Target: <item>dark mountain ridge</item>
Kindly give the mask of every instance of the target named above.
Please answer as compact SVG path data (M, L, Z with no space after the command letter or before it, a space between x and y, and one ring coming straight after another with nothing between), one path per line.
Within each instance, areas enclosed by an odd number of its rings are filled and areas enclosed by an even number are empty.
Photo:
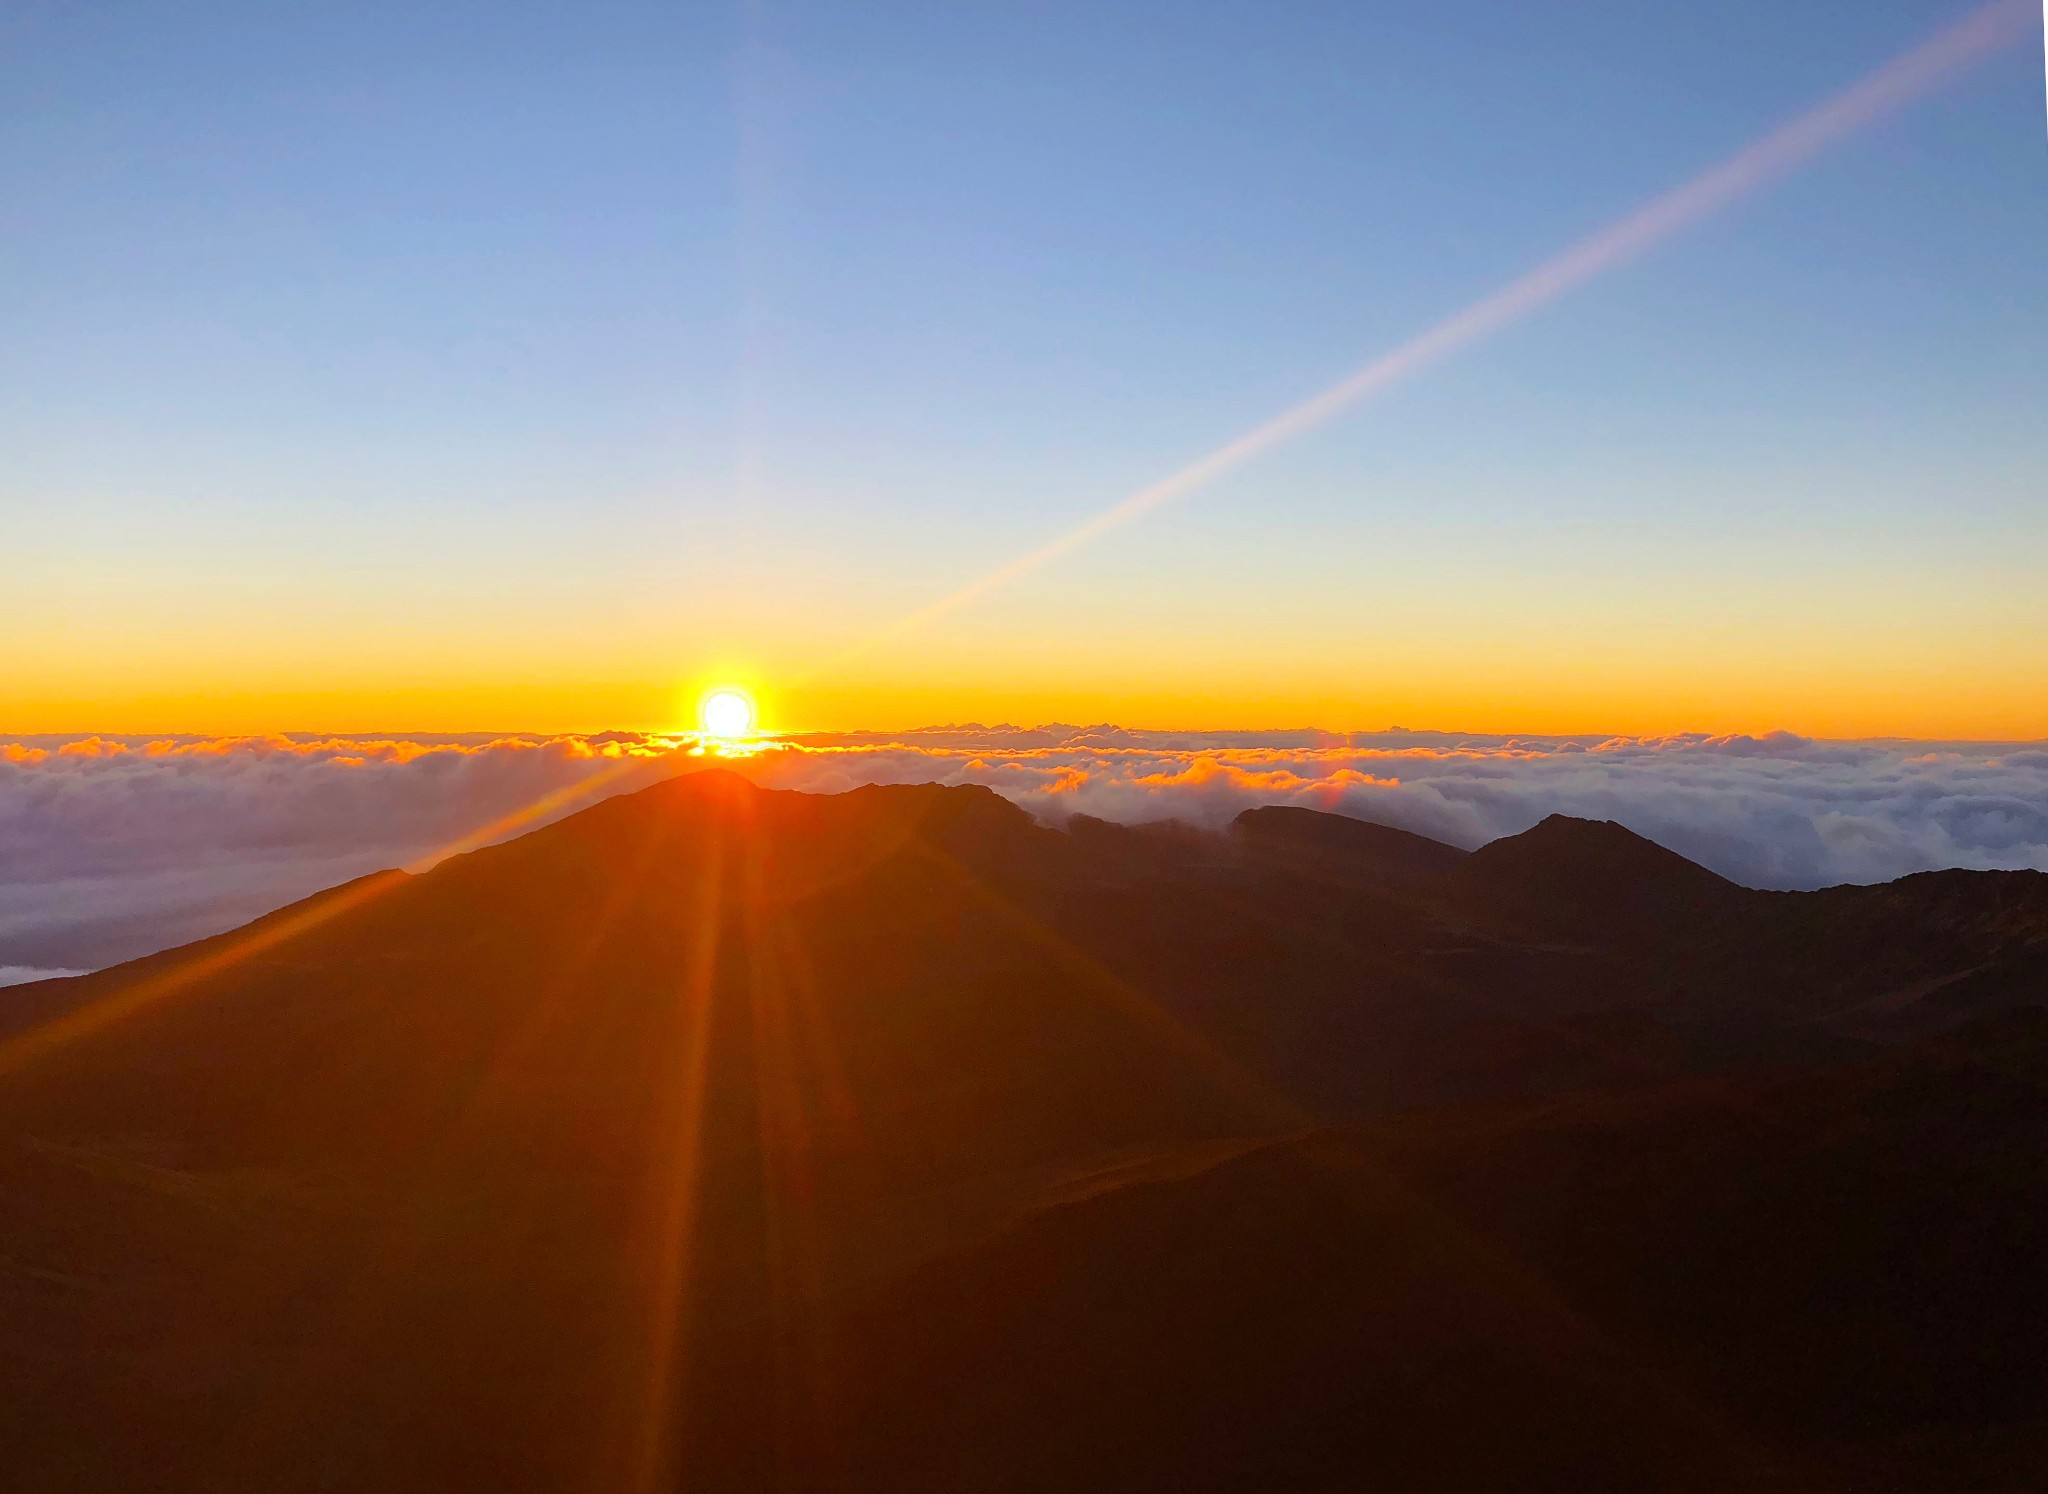
M1465 859L1467 852L1414 833L1353 818L1291 806L1263 806L1244 811L1233 820L1230 830L1238 841L1271 855L1302 855L1359 878L1385 883L1428 882L1448 873Z
M1211 1488L1776 1488L1782 1479L1932 1488L1969 1460L2037 1474L2041 1339L2019 1306L2048 1193L2042 1179L2048 875L1948 873L1802 895L1741 889L1617 826L1557 818L1469 855L1404 832L1301 810L1251 810L1225 833L1084 821L1052 830L986 790L918 785L790 795L713 771L669 781L415 875L363 879L219 938L0 1001L0 1436L21 1489Z

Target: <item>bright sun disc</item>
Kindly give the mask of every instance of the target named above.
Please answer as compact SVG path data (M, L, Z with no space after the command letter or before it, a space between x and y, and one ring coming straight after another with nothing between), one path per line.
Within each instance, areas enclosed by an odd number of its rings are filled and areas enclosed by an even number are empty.
M754 723L754 709L751 700L743 693L733 690L721 690L712 693L703 700L700 709L700 721L705 735L727 741L743 738L751 733Z

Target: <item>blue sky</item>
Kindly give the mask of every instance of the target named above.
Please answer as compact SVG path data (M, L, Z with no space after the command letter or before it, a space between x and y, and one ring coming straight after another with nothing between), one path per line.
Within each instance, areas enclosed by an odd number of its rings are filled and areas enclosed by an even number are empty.
M730 663L773 681L1046 538L1332 380L1906 49L1966 6L1732 2L1721 4L396 6L14 5L0 28L0 515L14 553L0 619L34 653L8 687L44 727L145 710L135 658L255 699L290 672L245 640L269 632L354 691L500 671L522 649L540 688L662 689ZM1016 679L1019 711L1060 695L1049 652L1106 702L1143 688L1151 651L1258 715L1401 704L1354 641L1411 628L1409 670L1455 670L1462 627L1475 660L1527 625L1563 656L1665 626L1727 627L1726 670L1786 677L1763 633L1809 637L1877 678L1909 638L1929 679L2048 653L2048 505L2048 166L2039 46L2021 43L1797 173L1361 410L904 646L825 717L878 690Z

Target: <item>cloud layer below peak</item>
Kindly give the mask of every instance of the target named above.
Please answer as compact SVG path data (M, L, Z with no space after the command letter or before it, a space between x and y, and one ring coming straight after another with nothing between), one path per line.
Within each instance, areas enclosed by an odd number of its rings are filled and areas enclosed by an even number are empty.
M1315 732L1175 733L1058 725L1028 728L967 724L899 734L834 733L785 738L731 765L766 786L826 793L873 782L985 784L1053 824L1078 813L1128 821L1173 818L1217 826L1252 804L1292 803L1373 819L1468 847L1523 830L1552 812L1615 820L1741 882L1777 889L1876 881L1938 867L2048 869L2048 744L1812 740L1787 734L1642 738L1480 737L1405 731L1341 735ZM673 738L611 733L562 737L123 739L24 738L0 745L0 966L66 970L99 966L223 929L317 889L387 865L416 865L450 849L524 829L705 762Z

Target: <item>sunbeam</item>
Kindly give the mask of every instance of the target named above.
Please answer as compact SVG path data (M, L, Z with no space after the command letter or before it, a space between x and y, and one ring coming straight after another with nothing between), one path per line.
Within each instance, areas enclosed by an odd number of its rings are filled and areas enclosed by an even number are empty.
M109 998L95 1000L0 1042L0 1079L74 1041L113 1026L159 1004L199 982L304 935L408 883L407 875L388 872L370 875L208 942L203 952L123 988ZM624 757L582 780L550 791L414 860L409 869L417 872L492 843L595 794L645 764L645 758Z
M687 1323L691 1297L695 1227L701 1202L706 1098L716 990L728 904L726 823L720 819L700 849L700 880L695 893L693 935L677 992L673 1041L663 1058L668 1080L659 1087L659 1112L651 1120L654 1143L642 1231L631 1253L646 1285L644 1363L640 1394L629 1403L630 1415L622 1431L629 1475L612 1486L652 1493L670 1480L676 1401L686 1371Z

